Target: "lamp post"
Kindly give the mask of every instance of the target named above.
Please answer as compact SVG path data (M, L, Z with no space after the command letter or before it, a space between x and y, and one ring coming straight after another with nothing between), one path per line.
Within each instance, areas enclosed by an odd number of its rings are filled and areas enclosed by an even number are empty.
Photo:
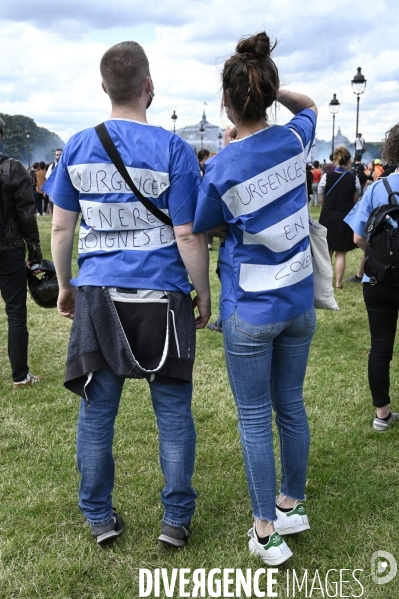
M223 137L221 132L219 131L218 137L219 143L219 152L221 151L222 137Z
M201 124L201 125L199 129L200 134L201 138L201 151L203 148L203 135L205 131L205 129L202 123Z
M28 167L30 170L30 131L28 130L26 130L25 133L27 139L28 145Z
M333 95L333 99L331 100L329 106L331 114L332 112L333 118L333 123L332 144L332 155L334 152L334 146L335 126L335 116L338 112L340 107L340 104L337 98L335 92Z
M358 137L358 133L359 111L360 95L364 93L367 81L364 76L361 72L361 67L357 67L357 72L351 82L353 93L357 95L357 107L356 130L356 138Z
M172 115L171 118L173 121L173 131L175 134L176 121L178 117L177 118L176 111L174 110Z

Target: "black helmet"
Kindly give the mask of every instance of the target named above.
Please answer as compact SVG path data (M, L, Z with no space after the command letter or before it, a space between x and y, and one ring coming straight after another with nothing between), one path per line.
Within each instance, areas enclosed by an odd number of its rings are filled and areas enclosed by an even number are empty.
M57 303L59 288L54 264L51 260L42 259L40 263L33 263L28 271L28 288L31 296L35 303L42 307L47 308L56 307ZM38 275L33 274L36 271L41 271Z

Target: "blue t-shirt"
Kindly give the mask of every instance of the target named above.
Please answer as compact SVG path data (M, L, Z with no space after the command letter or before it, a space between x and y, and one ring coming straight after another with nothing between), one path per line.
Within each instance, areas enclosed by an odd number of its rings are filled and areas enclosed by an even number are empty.
M366 238L365 231L365 226L370 214L372 210L380 206L388 203L388 193L381 178L367 188L362 198L354 206L345 218L344 220L352 229L355 233ZM399 173L392 173L387 178L388 183L393 191L399 191ZM364 274L362 282L369 282L369 277Z
M189 293L192 287L179 253L172 228L167 226L150 213L134 195L108 157L94 129L90 128L75 135L66 144L59 163L43 188L56 205L64 209L82 213L79 235L79 275L71 283L77 286L89 285L96 286L153 289ZM194 220L199 184L199 168L195 153L189 145L179 137L161 128L125 119L106 120L106 126L136 187L170 218L174 226L185 224Z
M309 242L309 231L306 186L306 157L315 135L316 115L312 110L306 109L296 115L286 126L273 125L239 141L231 143L205 164L205 174L201 184L193 231L199 232L215 228L224 222L228 222L226 244L221 247L219 256L222 286L221 316L224 321L237 309L240 317L253 324L265 324L287 320L310 310L313 305L313 273Z

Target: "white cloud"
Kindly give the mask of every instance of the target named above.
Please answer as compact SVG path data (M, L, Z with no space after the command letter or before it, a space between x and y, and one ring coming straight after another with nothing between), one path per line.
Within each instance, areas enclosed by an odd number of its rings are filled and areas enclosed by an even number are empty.
M0 112L30 115L39 124L57 132L64 139L76 131L104 120L109 115L109 102L100 87L99 61L107 47L124 39L134 39L143 44L150 60L156 95L148 116L151 122L172 129L171 115L175 109L178 116L177 127L199 122L205 101L208 120L221 125L218 67L234 50L239 36L266 29L272 39L280 39L275 55L282 82L287 88L309 94L319 106L318 139L331 139L332 118L328 106L334 92L342 104L335 122L350 139L354 138L356 118L356 98L352 92L350 82L360 65L368 83L360 102L360 126L365 139L378 141L389 127L399 120L398 68L399 50L396 6L393 0L356 0L344 6L337 3L320 6L320 2L310 1L306 5L290 0L281 0L273 7L262 0L252 0L251 5L233 0L186 1L182 0L150 0L145 3L116 0L112 3L72 1L50 5L41 1L35 3L3 1L0 25L0 87L1 95ZM289 114L283 109L277 111L278 123L290 119Z

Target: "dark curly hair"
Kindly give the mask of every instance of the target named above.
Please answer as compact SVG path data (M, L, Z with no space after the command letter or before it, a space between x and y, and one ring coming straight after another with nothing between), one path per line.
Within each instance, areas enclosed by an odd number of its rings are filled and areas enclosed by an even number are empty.
M276 41L272 47L269 38L264 31L253 36L240 38L236 48L236 53L229 58L224 65L222 76L222 89L229 99L230 105L241 121L256 121L266 117L266 111L276 99L280 84L278 70L271 57L271 53L278 43Z
M390 165L398 167L399 165L399 123L391 128L386 134L386 137L382 144L381 153L385 161Z

